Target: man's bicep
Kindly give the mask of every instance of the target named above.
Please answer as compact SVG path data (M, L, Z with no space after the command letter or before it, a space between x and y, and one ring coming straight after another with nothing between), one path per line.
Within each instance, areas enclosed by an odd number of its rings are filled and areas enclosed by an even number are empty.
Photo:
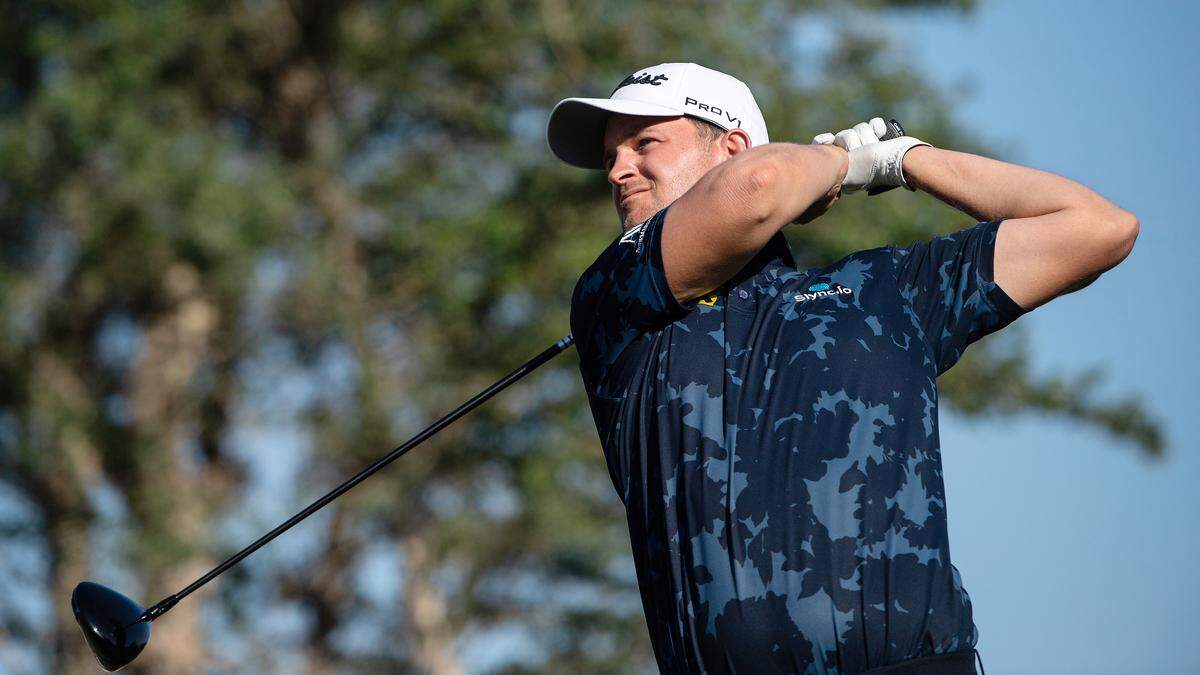
M848 164L846 151L831 146L778 143L747 149L711 169L686 193L675 202L668 217L663 242L664 265L674 297L681 301L697 298L722 285L750 261L778 231L804 213L844 178Z
M1133 239L1127 234L1130 230L1119 218L1084 209L1070 208L1036 217L1005 219L996 238L995 280L1022 308L1033 309L1059 296L1085 287L1128 255Z
M700 297L719 287L745 266L777 230L778 226L768 222L767 193L775 178L769 174L772 170L770 163L761 163L746 170L735 158L711 170L686 193L672 204L665 220L662 241L663 266L673 295L680 303Z

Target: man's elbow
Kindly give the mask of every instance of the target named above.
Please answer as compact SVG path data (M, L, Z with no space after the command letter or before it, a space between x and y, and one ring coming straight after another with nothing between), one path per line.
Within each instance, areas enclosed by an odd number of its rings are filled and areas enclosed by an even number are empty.
M738 186L737 205L747 216L753 228L772 234L799 216L807 209L830 192L832 186L841 182L849 165L846 152L837 147L780 143L752 149L727 163L737 172L734 183Z
M1122 210L1110 221L1109 228L1112 239L1112 256L1109 267L1110 268L1122 262L1132 251L1140 230L1140 222L1135 215L1127 211Z
M744 174L740 182L742 186L741 197L751 220L752 226L756 228L770 228L774 222L779 219L780 206L778 196L782 179L782 170L775 157L768 156L760 158L744 167Z
M1103 274L1122 262L1131 252L1140 230L1139 220L1131 213L1121 210L1115 215L1108 215L1098 221L1105 224L1100 229L1104 234L1104 241L1108 242L1096 256L1097 263L1088 273L1057 293L1056 297L1078 291L1090 285ZM1092 219L1093 228L1097 221Z
M1140 232L1140 222L1134 214L1125 211L1127 217L1125 223L1124 252L1121 258L1123 260L1132 250L1135 242Z

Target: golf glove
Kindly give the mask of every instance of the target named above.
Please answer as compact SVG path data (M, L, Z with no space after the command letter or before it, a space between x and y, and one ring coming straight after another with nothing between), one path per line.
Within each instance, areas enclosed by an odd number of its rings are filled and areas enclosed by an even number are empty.
M916 191L903 179L902 162L905 153L913 147L930 144L907 135L880 142L879 138L888 132L883 118L876 117L867 122L860 123L849 129L842 130L835 135L831 133L822 133L813 138L813 144L836 144L849 152L849 167L845 178L842 183L842 193L847 194L866 189L902 186L911 191Z

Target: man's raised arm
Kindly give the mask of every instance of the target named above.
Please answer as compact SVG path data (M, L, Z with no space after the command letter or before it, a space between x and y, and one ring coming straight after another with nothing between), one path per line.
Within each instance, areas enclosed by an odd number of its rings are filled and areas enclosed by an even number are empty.
M723 284L735 274L784 226L797 218L841 183L848 169L848 152L837 146L771 143L743 151L713 168L670 207L663 226L662 249L664 270L673 295L681 302L702 296Z
M1058 296L1082 288L1129 255L1140 228L1137 218L1084 186L1054 174L965 153L923 146L910 149L903 157L903 173L910 186L925 191L981 221L1005 218L998 229L994 257L994 281L1022 308L1030 310Z

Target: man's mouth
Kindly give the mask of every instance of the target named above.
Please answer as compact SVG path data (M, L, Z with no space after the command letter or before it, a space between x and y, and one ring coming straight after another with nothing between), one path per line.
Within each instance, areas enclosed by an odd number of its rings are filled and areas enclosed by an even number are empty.
M621 197L619 201L619 205L624 206L627 201L632 197L642 193L649 191L646 189L640 189L628 193Z

